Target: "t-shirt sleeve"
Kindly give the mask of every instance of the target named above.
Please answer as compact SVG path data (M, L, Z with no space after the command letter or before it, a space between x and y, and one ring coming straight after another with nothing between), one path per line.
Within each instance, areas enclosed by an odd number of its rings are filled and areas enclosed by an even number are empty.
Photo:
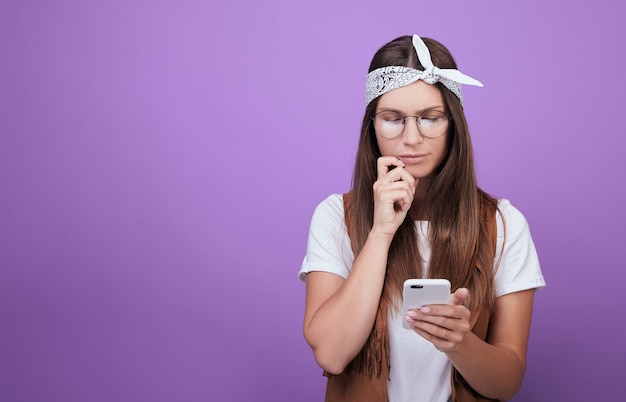
M496 291L496 297L519 291L531 289L539 289L545 287L546 283L543 277L537 253L532 239L528 222L521 212L507 200L500 200L498 206L500 212L497 217L498 230L496 264L501 256L495 277Z
M338 275L344 278L348 276L354 257L350 246L350 242L345 225L342 194L333 194L320 203L316 208L312 216L307 243L307 251L297 277L303 282L307 281L306 276L309 272L322 271Z

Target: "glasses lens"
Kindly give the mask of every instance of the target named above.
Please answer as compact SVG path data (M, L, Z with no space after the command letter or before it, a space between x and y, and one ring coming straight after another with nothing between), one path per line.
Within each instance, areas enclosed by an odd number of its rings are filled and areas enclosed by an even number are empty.
M419 121L419 130L422 135L429 138L436 138L441 136L447 131L448 127L449 120L446 114L440 111L434 110L427 110L421 114Z
M388 138L394 138L401 134L403 130L404 122L404 118L400 113L393 111L381 111L375 115L374 120L374 127L377 134L383 137Z

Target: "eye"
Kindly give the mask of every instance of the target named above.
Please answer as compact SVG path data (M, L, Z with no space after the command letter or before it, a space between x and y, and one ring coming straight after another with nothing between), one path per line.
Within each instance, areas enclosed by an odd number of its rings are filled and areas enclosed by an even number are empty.
M383 111L379 113L378 113L377 117L384 122L387 123L397 124L402 122L403 118L399 113L391 111Z
M420 121L420 124L424 126L431 126L437 124L438 120L437 118L426 118L422 117Z
M446 118L445 114L441 112L437 111L427 111L422 114L420 119L420 123L424 125L432 125L441 124Z

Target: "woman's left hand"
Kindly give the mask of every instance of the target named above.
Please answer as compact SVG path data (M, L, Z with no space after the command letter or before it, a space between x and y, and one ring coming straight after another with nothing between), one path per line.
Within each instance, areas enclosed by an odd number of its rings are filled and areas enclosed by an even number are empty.
M419 309L409 311L406 317L404 317L416 333L432 343L440 351L444 353L454 351L463 341L470 330L470 311L462 304L468 297L470 292L465 288L459 288L451 295L449 304L445 305L433 305L425 306Z

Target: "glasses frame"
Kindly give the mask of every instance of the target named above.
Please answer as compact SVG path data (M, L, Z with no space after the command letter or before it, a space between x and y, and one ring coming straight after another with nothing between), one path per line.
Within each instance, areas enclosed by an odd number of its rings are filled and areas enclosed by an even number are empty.
M426 109L417 115L405 115L396 110L385 109L377 112L370 116L374 133L379 136L383 138L389 139L393 139L397 138L403 134L406 126L406 118L411 117L415 118L416 124L418 131L422 137L430 139L434 139L439 138L446 134L450 128L450 124L453 120L451 116L447 113L440 110L434 109ZM392 137L388 137L381 135L376 132L376 126L375 122L376 116L380 114L386 112L392 112L397 114L402 117L402 129L396 136ZM420 129L420 123L423 114L427 113L429 112L436 112L440 113L446 117L448 121L448 127L440 135L436 136L432 136L424 135Z

